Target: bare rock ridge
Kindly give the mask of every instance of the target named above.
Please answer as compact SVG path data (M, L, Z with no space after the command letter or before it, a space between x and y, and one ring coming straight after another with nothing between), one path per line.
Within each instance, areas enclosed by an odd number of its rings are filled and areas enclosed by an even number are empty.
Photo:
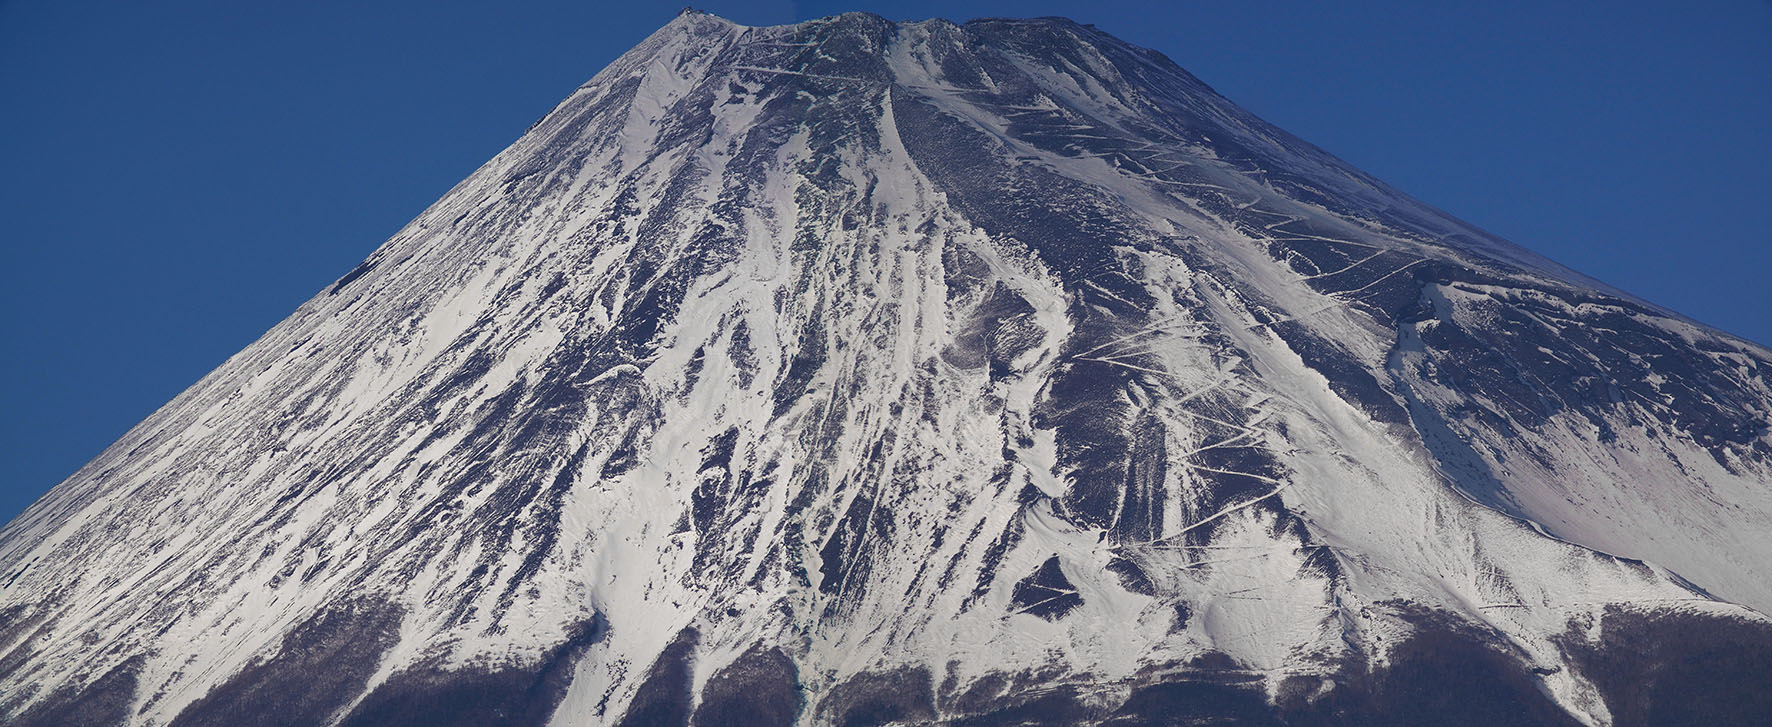
M1241 110L1160 55L1063 19L894 22L859 13L782 27L746 27L691 11L623 55L346 275L153 415L0 531L0 720L15 725L1414 725L1772 724L1772 386L1772 352L1644 303L1429 208Z

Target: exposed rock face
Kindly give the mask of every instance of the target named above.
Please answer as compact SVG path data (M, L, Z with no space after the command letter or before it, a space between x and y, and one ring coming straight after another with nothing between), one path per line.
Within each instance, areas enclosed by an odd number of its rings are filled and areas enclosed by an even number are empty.
M1764 724L1771 721L1772 611L1772 353L1632 299L1424 206L1240 110L1159 55L1063 20L894 23L858 13L786 27L748 28L689 12L619 59L334 285L142 424L0 532L0 712L13 724L657 725L894 724Z

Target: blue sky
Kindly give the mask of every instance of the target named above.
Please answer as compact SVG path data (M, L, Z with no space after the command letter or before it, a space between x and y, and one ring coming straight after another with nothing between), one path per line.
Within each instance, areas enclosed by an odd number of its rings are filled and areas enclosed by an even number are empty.
M680 3L314 1L293 3L0 0L0 306L4 306L0 353L0 520L9 519L128 429L331 282L609 61L675 15ZM1241 105L1425 201L1609 283L1750 339L1772 344L1772 300L1764 283L1772 264L1772 66L1772 4L1762 0L1694 0L1684 3L1483 3L1153 2L704 2L695 6L746 24L775 24L861 8L894 18L1066 15L1163 52Z

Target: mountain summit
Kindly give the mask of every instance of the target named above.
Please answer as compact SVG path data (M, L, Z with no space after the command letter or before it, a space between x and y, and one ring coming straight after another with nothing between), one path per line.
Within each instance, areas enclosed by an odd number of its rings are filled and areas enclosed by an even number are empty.
M1772 352L1634 299L1434 210L1241 110L1160 55L1063 19L895 23L865 13L756 29L691 11L622 56L345 276L134 429L0 532L0 713L10 724L281 725L1766 724L1772 711L1772 403Z

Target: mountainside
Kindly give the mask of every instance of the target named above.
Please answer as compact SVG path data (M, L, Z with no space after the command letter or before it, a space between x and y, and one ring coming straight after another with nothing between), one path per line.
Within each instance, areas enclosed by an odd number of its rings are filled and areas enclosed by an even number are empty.
M0 716L13 725L1291 724L1765 724L1772 716L1772 352L1634 299L1434 210L1242 111L1161 56L1062 19L894 23L864 13L758 29L689 11L612 64L332 286L134 429L0 532Z

